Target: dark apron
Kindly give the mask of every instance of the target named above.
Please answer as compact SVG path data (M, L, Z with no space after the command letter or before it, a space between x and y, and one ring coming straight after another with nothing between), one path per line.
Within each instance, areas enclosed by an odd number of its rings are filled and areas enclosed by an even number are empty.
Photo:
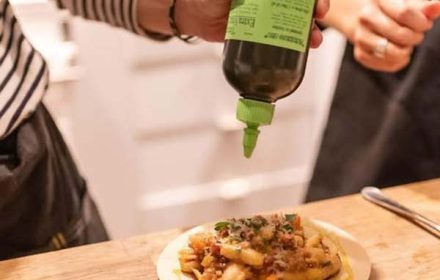
M353 46L348 45L342 62L338 83L332 104L328 121L306 199L312 201L360 192L361 188L367 185L385 187L440 177L440 22L433 29L428 33L424 42L415 52L410 66L404 70L394 74L372 71L358 64L353 57Z
M108 240L108 236L99 215L97 208L87 192L86 184L80 175L65 144L59 131L44 106L40 105L31 118L26 121L11 135L0 142L0 259L4 259L65 248Z

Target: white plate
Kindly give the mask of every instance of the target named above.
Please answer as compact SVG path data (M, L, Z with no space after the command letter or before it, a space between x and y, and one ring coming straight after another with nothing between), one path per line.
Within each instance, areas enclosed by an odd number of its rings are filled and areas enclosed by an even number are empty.
M323 233L343 248L343 250L348 259L348 262L353 274L353 280L368 280L371 269L371 263L365 250L354 237L345 231L335 226L321 221L313 220L306 220L302 223L306 226L311 226ZM195 279L181 273L178 258L178 252L183 248L187 246L189 236L196 233L213 229L213 224L209 225L199 226L184 233L171 242L160 255L157 265L157 273L160 280L191 280Z

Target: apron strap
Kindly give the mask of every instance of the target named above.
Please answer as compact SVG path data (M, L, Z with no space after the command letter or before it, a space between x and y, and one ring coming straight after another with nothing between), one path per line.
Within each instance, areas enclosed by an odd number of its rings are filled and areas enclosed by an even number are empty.
M93 203L89 194L86 190L82 197L82 203L80 215L76 219L72 220L64 230L56 233L51 238L47 247L51 250L58 250L67 248L72 246L75 240L77 240L83 236L86 230L88 225L92 222L92 215L94 215L93 209Z

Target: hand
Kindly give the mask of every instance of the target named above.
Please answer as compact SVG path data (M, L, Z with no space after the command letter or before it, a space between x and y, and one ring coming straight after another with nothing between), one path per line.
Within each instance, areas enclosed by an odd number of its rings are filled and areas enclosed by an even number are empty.
M182 32L186 34L194 35L208 41L220 42L224 41L227 22L231 4L231 0L179 0L177 8L181 7L181 11L177 14L178 18L176 20L180 25ZM326 14L329 8L329 0L318 0L315 18L323 18ZM311 47L316 48L322 43L322 35L318 27L314 23L314 25L311 37Z
M223 42L225 35L229 12L230 10L231 0L178 0L176 4L176 22L181 33L188 35L196 36L207 41L216 42ZM153 31L170 34L167 11L170 0L138 0L138 16L140 24L145 28ZM329 9L329 0L318 0L315 18L323 18ZM315 24L311 36L311 47L317 48L322 43L322 34Z
M394 72L403 69L410 61L414 47L421 43L424 37L424 33L433 28L433 21L440 16L440 3L417 0L369 0L355 17L355 21L351 30L347 35L354 45L354 54L357 61L363 65L374 70L389 72ZM385 42L384 39L389 40L384 52L378 55L377 48L380 41Z

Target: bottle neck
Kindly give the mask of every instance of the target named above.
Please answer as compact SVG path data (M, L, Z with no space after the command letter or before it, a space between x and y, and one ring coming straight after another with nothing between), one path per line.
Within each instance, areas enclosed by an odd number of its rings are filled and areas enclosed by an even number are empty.
M266 96L260 95L244 94L240 94L241 97L247 99L253 100L256 101L263 102L271 104L276 102L276 99L268 95Z

